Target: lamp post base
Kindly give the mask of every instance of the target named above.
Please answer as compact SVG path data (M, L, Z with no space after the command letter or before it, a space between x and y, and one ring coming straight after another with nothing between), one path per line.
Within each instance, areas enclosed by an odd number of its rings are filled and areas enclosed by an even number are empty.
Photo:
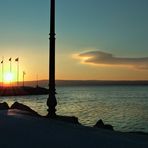
M57 103L56 99L55 94L51 93L49 93L49 98L48 96L47 103L48 109L47 110L48 112L47 117L54 118L56 117L56 108L55 108L57 104Z

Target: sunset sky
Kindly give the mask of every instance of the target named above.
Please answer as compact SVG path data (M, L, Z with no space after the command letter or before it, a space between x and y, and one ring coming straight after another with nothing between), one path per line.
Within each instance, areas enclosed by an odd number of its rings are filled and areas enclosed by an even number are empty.
M148 8L147 10L148 0L56 0L56 75L56 79L75 80L148 80ZM9 69L9 58L12 57L12 71L16 74L17 63L14 61L18 56L20 60L20 80L22 80L22 71L26 72L25 80L35 80L38 73L38 79L48 79L48 60L49 16L49 0L0 0L0 58L4 57L4 62L5 74ZM2 74L1 69L0 72Z

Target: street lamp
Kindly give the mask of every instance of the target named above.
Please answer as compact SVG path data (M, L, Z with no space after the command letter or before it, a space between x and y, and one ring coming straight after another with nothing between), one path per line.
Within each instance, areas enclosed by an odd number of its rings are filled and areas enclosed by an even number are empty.
M53 118L56 116L56 110L55 108L57 104L56 95L55 97L56 92L54 91L56 91L55 86L55 0L50 0L50 32L49 36L50 34L49 43L50 43L49 46L49 51L50 49L49 54L49 95L47 101L48 111L47 109L48 113L47 116Z

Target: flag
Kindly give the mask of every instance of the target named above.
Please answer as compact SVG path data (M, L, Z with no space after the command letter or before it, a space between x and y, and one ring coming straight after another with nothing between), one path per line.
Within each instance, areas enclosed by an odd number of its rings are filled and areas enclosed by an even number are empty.
M3 64L3 60L2 59L1 64Z
M11 61L11 58L9 58L9 61Z
M15 61L18 62L19 60L19 58L16 58Z

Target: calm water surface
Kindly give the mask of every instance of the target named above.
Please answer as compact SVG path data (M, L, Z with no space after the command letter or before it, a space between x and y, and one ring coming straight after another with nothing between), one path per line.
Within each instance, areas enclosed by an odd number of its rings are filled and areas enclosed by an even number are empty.
M57 87L57 97L58 103L57 110L57 114L64 115L77 116L82 124L91 126L95 124L99 119L103 119L104 123L112 124L116 130L125 131L141 131L148 132L148 86L92 86L90 87L78 86L66 87ZM47 109L46 102L48 95L42 95L40 96L6 97L0 97L0 102L7 101L9 105L13 104L15 100L25 104L30 106L30 107L38 112L43 115L47 115Z

